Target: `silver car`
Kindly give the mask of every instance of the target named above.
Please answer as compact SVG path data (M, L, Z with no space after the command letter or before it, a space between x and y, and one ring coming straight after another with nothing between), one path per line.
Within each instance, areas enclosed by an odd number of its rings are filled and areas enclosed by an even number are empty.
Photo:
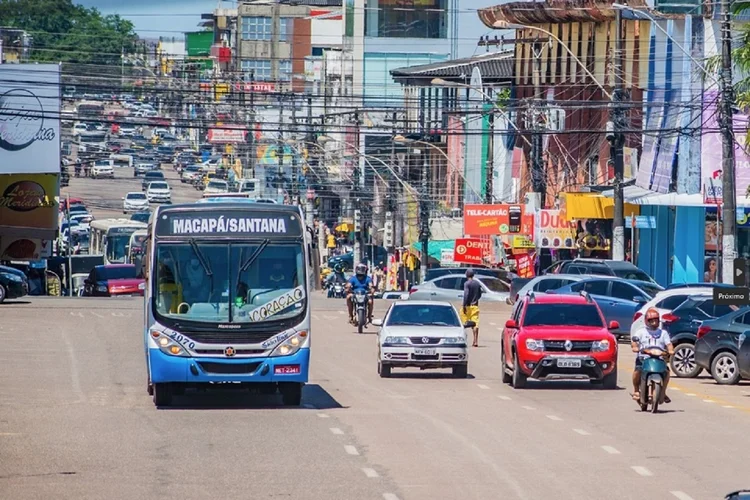
M458 301L463 300L463 292L466 279L465 275L461 274L450 274L452 275L443 276L412 287L409 292L409 300L446 301ZM509 296L509 285L504 281L498 278L490 276L475 275L475 279L481 284L483 293L482 300L487 301L492 301L505 302Z
M372 325L380 327L378 334L378 372L381 378L390 377L392 368L418 367L422 370L428 369L451 368L453 376L460 378L466 378L468 374L468 358L466 332L455 308L448 302L414 301L394 302L386 313L384 320L376 319Z
M547 274L533 278L520 289L511 301L514 303L518 302L519 298L528 294L529 292L544 293L550 290L555 290L582 280L595 277L592 275L568 274Z

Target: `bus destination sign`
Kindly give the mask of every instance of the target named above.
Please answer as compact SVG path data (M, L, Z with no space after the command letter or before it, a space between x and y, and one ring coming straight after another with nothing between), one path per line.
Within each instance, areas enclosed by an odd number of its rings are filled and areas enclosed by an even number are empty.
M246 211L226 212L200 211L202 212L176 212L163 214L157 222L157 236L185 236L189 237L212 236L294 236L298 237L302 235L302 229L298 218L288 213L277 213L266 211L252 214Z

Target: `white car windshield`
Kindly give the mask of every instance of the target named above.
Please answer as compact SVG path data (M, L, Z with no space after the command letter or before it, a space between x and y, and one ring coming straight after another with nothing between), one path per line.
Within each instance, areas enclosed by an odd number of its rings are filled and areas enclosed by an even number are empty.
M441 326L460 327L461 323L453 307L445 305L424 305L410 304L408 305L400 305L394 306L387 319L386 326Z
M162 243L157 247L154 278L155 312L170 319L212 323L255 323L293 318L303 312L306 299L305 267L303 247L298 243L291 244L271 243L267 241L260 243Z
M149 189L169 189L169 187L167 183L163 182L154 182L150 184Z
M146 198L145 194L139 193L129 193L126 198L126 199L131 200L145 200Z
M223 181L210 181L207 186L209 188L226 189L227 187L227 183Z

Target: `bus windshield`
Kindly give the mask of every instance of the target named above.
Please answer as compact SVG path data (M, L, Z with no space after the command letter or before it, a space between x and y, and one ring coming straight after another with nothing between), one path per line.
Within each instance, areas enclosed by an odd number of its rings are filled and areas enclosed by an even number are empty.
M208 323L236 323L247 324L293 318L305 312L306 288L304 249L300 243L281 243L268 241L231 243L221 242L201 243L194 241L185 243L161 243L157 245L152 288L156 298L154 302L156 315L175 320Z
M127 255L126 250L130 240L130 234L115 234L113 235L108 235L106 239L106 256L108 261L112 263L125 263Z

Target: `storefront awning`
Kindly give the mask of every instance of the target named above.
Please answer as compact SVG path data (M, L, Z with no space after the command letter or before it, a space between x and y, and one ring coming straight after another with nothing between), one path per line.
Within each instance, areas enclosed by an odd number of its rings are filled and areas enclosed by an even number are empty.
M702 194L692 194L664 193L659 193L636 186L628 186L623 189L624 199L626 203L637 205L660 206L715 206L715 204L708 204L704 203ZM608 198L613 198L613 190L609 190L602 193L602 195ZM738 199L738 206L743 206L743 201ZM750 205L750 202L746 204Z
M565 201L565 209L567 220L592 219L613 219L614 203L612 198L603 196L597 193L564 193ZM626 217L640 214L640 208L636 205L625 202L624 213Z
M436 241L429 241L428 246L428 253L431 258L440 261L443 248L453 250L455 245L455 240L438 240ZM422 249L421 242L417 242L412 245L412 249L420 253Z

